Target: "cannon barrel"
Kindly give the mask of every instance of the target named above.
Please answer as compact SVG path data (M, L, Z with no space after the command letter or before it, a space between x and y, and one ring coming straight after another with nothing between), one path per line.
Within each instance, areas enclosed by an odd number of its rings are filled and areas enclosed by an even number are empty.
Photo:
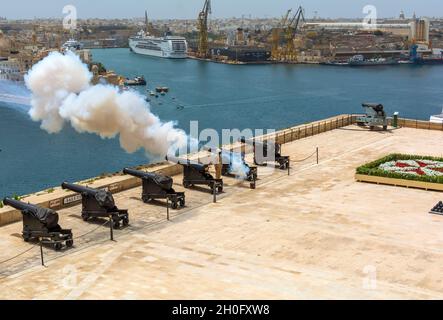
M151 179L157 181L162 177L166 177L165 176L157 173L154 173L142 171L126 168L123 171L123 173L129 175L134 176L141 179Z
M166 157L166 160L171 162L187 166L192 166L203 167L206 165L199 163L199 162L187 159L179 158L171 156L167 156L169 157Z
M134 176L141 179L146 179L154 177L156 175L151 173L143 171L131 169L129 168L125 168L123 171L123 173L129 175Z
M38 207L34 205L30 204L27 204L23 202L9 198L5 198L3 201L4 205L7 205L12 207L16 209L21 211L25 211L25 210L33 212L38 210Z
M59 217L57 212L50 209L43 208L35 205L29 204L9 198L5 198L3 201L4 204L13 207L18 210L22 211L22 213L27 212L29 215L38 220L49 228L54 228L58 226Z
M173 179L170 177L160 174L134 170L133 169L125 168L123 171L124 174L127 174L141 179L145 181L148 180L156 184L160 187L165 190L171 190L172 188L173 183Z
M115 201L111 192L99 189L95 189L81 186L80 185L72 184L65 182L61 185L63 189L67 189L80 194L84 197L85 196L89 198L94 198L101 207L111 210L116 208Z
M198 171L202 172L206 170L207 166L207 165L199 163L200 162L190 160L188 159L179 158L171 156L166 157L167 162L168 161L179 164L184 166L191 167Z
M82 194L83 193L95 195L99 190L94 189L78 185L65 182L64 183L63 182L61 186L65 191L65 189L70 190L74 192Z

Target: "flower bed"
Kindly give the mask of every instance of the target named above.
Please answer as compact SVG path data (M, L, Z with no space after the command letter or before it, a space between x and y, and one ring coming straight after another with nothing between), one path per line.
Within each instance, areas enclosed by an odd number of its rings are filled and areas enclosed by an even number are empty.
M398 154L392 154L388 156L357 168L357 174L359 175L376 176L395 179L409 180L433 183L443 184L443 158Z

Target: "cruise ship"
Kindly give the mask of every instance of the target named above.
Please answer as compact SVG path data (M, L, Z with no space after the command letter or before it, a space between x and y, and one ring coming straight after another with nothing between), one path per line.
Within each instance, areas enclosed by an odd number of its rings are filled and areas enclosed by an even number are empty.
M65 52L69 50L71 51L75 51L83 49L83 45L79 42L74 39L69 39L68 41L64 43L61 49Z
M176 59L184 59L188 57L187 50L188 52L188 45L186 39L183 37L168 35L168 34L163 37L155 37L148 34L144 31L140 31L137 35L129 39L129 44L131 51L138 54L165 58Z
M172 36L170 32L167 32L164 37L156 37L151 35L149 31L150 30L150 26L148 22L148 12L145 10L145 29L140 31L137 35L129 38L129 46L131 51L137 54L172 59L183 59L188 58L188 45L186 40L184 37Z

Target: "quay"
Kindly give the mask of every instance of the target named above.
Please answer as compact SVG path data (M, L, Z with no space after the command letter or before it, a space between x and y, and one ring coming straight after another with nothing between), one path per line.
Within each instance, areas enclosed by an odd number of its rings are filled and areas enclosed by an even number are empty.
M187 208L171 212L170 222L166 218L166 208L161 205L146 205L139 199L141 191L140 182L128 176L118 175L88 181L89 186L99 187L106 186L114 192L117 205L130 209L131 221L130 228L115 231L115 242L109 240L109 229L99 224L88 224L81 221L78 202L65 203L71 194L56 188L51 193L43 192L23 199L56 208L60 214L61 224L72 228L77 238L73 249L61 252L45 250L46 267L41 267L39 248L21 240L20 215L6 207L0 211L0 298L5 299L310 299L443 299L443 275L440 271L443 263L443 216L429 214L430 209L443 198L440 192L356 182L355 168L391 153L397 153L439 156L443 155L443 126L421 121L401 119L398 128L387 131L371 131L354 125L355 116L344 115L280 131L275 138L283 144L283 154L291 156L292 168L290 173L259 168L259 178L256 190L250 190L249 184L225 177L225 191L214 204L211 195L198 189L186 190ZM180 166L161 164L150 166L149 171L160 171L174 176L174 188L182 192ZM311 156L317 147L320 151L319 163ZM246 158L250 164L253 156L249 154Z

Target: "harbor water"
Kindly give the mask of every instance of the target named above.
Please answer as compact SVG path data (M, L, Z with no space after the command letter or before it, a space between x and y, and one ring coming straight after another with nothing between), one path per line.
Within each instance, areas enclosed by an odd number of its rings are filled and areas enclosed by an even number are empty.
M443 66L413 66L409 65L361 68L347 68L306 65L251 65L241 66L210 63L192 60L167 60L136 55L125 49L93 50L94 60L101 62L109 69L131 78L142 75L146 78L150 91L159 86L167 86L171 91L164 96L150 97L152 111L165 121L175 120L178 127L188 131L190 120L199 121L199 128L230 129L280 129L344 113L362 113L361 102L379 102L384 104L388 114L398 111L402 117L426 120L432 115L440 112L443 101ZM152 161L141 151L134 154L128 154L120 148L118 140L103 140L94 135L77 133L67 125L60 134L51 135L40 129L39 124L31 121L27 113L27 108L20 104L24 101L25 89L17 90L19 96L16 100L10 92L2 92L6 85L0 82L0 197L16 194L25 194L59 185L64 180L76 181L105 173L118 171L124 167L142 164ZM140 94L147 95L146 87L139 87Z

